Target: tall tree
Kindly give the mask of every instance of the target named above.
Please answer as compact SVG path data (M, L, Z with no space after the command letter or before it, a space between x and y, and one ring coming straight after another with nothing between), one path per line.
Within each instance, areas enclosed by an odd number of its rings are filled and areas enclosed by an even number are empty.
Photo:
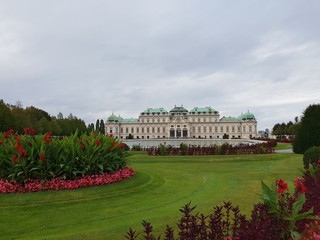
M99 119L96 120L95 131L98 132L100 131L100 124Z
M101 119L100 122L100 132L103 134L105 134L105 125L103 119Z
M320 104L313 104L306 108L301 119L301 120L300 124L297 130L295 139L293 143L293 152L302 154L309 148L315 146L320 146Z

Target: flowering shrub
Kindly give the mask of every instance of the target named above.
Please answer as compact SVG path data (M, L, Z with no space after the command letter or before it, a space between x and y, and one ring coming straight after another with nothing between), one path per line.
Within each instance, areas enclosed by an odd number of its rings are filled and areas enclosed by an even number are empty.
M104 185L114 183L122 180L131 178L136 172L132 169L127 167L124 169L116 172L112 174L106 174L89 176L85 176L81 178L73 180L63 180L59 178L55 178L48 181L43 182L39 180L32 179L28 179L25 183L18 183L15 181L11 183L7 180L0 179L0 193L13 193L34 192L50 190L76 189L77 188L92 186Z
M50 132L43 135L36 135L33 129L24 128L25 135L16 135L12 129L0 135L0 179L7 180L12 183L25 183L31 179L45 181L58 178L70 180L77 179L84 176L99 175L106 173L112 173L125 168L125 162L126 152L124 149L124 144L115 139L113 136L105 136L101 134L84 134L79 136L77 132L70 136L61 138L54 138Z

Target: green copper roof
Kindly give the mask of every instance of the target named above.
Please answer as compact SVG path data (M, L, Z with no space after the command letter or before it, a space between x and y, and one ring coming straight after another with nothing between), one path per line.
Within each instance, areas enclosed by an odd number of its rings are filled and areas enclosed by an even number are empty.
M191 111L190 109L190 113L200 113L198 114L202 113L204 114L213 113L217 114L219 112L214 109L210 107L206 107L202 108L198 107L194 107Z
M134 118L128 118L126 119L122 119L122 121L120 122L127 123L132 123L139 122L139 120Z
M220 121L225 122L240 122L241 120L241 119L234 117L230 117L232 116L226 117L224 115L224 117L220 119Z
M148 108L140 114L144 115L147 114L149 115L150 114L154 115L157 114L165 114L169 112L163 108Z
M246 120L255 120L255 116L253 114L248 111L249 112L240 115L239 118L239 119Z
M118 122L122 119L119 115L119 117L113 114L111 115L107 118L108 123L109 122Z
M139 122L139 120L134 118L129 118L125 119L119 116L117 116L113 114L107 118L107 121L110 122L115 122L126 123L130 123Z

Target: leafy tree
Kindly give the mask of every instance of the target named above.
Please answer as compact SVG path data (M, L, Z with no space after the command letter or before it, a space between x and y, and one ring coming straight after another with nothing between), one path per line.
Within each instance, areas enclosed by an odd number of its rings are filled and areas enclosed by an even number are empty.
M5 104L3 100L0 100L0 131L5 131L11 128L14 128L15 126L15 119L9 107Z
M306 108L301 119L301 123L297 129L297 131L295 139L293 143L293 152L302 154L309 148L315 146L320 146L320 104L313 104Z

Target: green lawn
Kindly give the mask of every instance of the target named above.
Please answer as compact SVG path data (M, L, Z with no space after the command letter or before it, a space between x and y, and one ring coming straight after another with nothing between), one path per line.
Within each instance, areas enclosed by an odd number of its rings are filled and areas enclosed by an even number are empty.
M290 143L277 143L277 145L275 149L277 150L281 150L290 149L292 148L292 144Z
M302 155L288 154L253 155L231 156L164 157L148 157L143 153L134 153L128 160L129 165L138 172L132 179L112 185L66 191L0 195L0 239L113 239L124 239L123 234L131 227L140 231L142 219L153 222L155 232L163 232L166 224L174 226L180 215L179 210L182 205L191 201L193 205L197 205L197 210L202 212L209 213L213 206L229 200L240 207L243 213L250 213L252 204L259 201L260 185L261 178L269 185L276 179L281 178L289 182L292 189L294 179L301 175L298 168L302 168Z

